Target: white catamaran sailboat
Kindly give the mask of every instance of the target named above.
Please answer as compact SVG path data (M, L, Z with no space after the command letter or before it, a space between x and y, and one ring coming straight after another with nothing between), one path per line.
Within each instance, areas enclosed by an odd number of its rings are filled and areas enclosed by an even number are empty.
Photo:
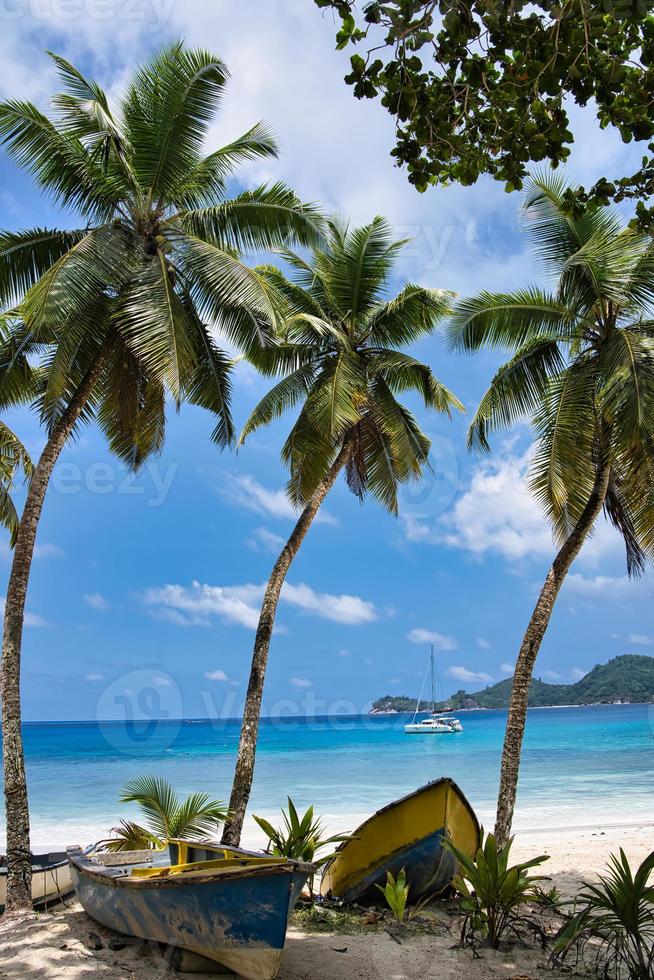
M420 698L419 698L412 722L405 726L405 733L412 734L455 734L463 731L463 726L458 719L448 714L437 714L435 708L436 701L435 690L436 685L435 656L434 648L432 644L430 653L431 675L431 717L416 721L420 708Z

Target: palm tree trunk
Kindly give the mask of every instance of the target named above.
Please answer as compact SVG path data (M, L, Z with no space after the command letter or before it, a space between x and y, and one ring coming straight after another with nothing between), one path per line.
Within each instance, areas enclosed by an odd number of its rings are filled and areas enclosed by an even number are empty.
M29 487L16 539L6 597L0 680L0 695L2 702L2 732L7 841L7 876L6 913L18 912L32 908L31 888L30 833L28 799L21 728L20 682L21 674L21 651L25 603L38 526L47 489L54 466L86 403L101 371L102 352L87 372L49 439L34 471Z
M223 831L222 843L232 846L239 844L253 780L260 714L268 655L280 593L288 571L321 505L348 459L350 448L346 443L342 448L330 469L306 505L272 570L263 599L255 640L232 789L229 804L230 814Z
M559 593L566 576L603 507L610 479L610 464L604 460L599 466L592 492L578 522L561 547L550 568L531 617L519 651L514 674L503 747L495 831L498 846L503 847L509 839L516 799L520 760L527 713L529 692L534 666Z

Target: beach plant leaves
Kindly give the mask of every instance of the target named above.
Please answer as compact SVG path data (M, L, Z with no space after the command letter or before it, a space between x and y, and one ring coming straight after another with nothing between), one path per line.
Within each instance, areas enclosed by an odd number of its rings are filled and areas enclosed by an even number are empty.
M497 846L494 835L489 833L485 838L482 831L482 842L473 860L449 840L443 841L443 846L453 854L459 865L452 883L460 897L459 902L463 915L461 938L462 944L471 944L480 936L492 949L497 949L506 933L521 921L521 912L527 904L539 902L538 882L547 880L546 876L529 874L531 868L537 867L548 860L548 856L542 855L525 862L509 865L513 837L501 850Z
M597 883L586 883L575 899L573 909L556 936L553 961L564 964L573 954L591 956L597 973L603 977L630 978L637 980L651 980L654 976L654 851L647 856L634 872L631 867L622 847L618 853L610 856L606 873L600 876Z
M112 832L112 837L102 843L103 849L110 851L125 851L164 847L170 839L197 840L215 836L220 826L228 817L228 810L221 801L212 800L208 793L193 793L182 801L172 785L163 778L144 774L131 780L125 785L120 799L120 803L137 803L146 819L145 826L125 819Z
M268 840L267 851L276 856L291 858L320 866L330 860L333 853L318 856L318 852L331 845L349 840L351 835L339 834L325 837L322 819L314 817L314 807L310 805L301 818L292 799L287 797L287 810L281 810L282 826L275 828L268 820L254 814L254 820L267 836Z
M376 884L375 886L382 894L397 923L403 925L405 918L410 886L407 882L405 870L403 867L398 874L396 879L390 870L387 871L387 879L385 885Z
M310 805L301 818L295 805L289 795L287 799L287 810L281 809L282 825L276 828L264 818L253 814L253 819L268 837L267 852L280 857L285 857L309 863L317 867L324 866L333 856L335 851L331 850L324 854L317 853L335 844L344 842L352 838L347 834L324 836L324 828L321 818L314 817L314 807ZM312 893L314 876L311 874L308 885Z
M654 221L654 208L649 203L654 185L654 125L651 108L654 85L654 4L648 0L608 0L584 5L576 0L509 4L488 0L447 0L315 0L316 6L336 13L336 48L355 47L346 81L358 99L378 99L397 124L393 158L407 169L409 181L422 191L434 184L472 184L485 173L502 182L508 192L522 187L532 162L549 160L555 167L567 161L574 140L570 109L576 104L595 116L598 129L614 128L624 142L645 144L641 165L633 172L602 177L590 189L572 188L566 198L571 210L593 203L636 199L639 224L649 227Z

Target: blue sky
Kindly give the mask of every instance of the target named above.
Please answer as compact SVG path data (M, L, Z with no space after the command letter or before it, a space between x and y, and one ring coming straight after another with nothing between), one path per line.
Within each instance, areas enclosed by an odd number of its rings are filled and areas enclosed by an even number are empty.
M185 407L178 416L171 408L165 452L133 481L107 451L91 428L63 454L46 504L31 583L24 647L24 702L26 719L120 717L125 702L146 715L153 701L174 716L235 715L243 698L262 584L294 518L281 492L286 478L278 456L289 418L251 439L238 455L218 452L210 443L211 420L197 410ZM291 571L271 652L266 699L267 712L358 711L385 693L419 693L429 641L436 644L443 689L474 688L507 675L553 549L549 531L522 485L531 438L524 427L495 440L493 457L481 460L465 454L465 417L452 422L418 413L434 441L435 479L403 498L400 519L389 518L373 501L361 507L341 483L334 489ZM116 93L135 62L172 37L207 46L227 62L233 78L207 148L218 146L263 118L279 136L281 159L242 171L243 186L282 177L304 197L363 222L382 212L392 220L399 235L414 238L398 265L397 289L408 279L469 294L481 288L513 288L537 277L518 226L519 197L488 181L418 195L392 163L393 122L377 104L356 102L342 80L348 59L333 50L334 25L309 0L192 2L175 0L16 0L0 10L0 92L44 103L55 82L43 48L59 51ZM562 594L536 670L544 679L572 681L596 663L626 652L652 652L651 582L627 583L620 541L603 525L586 548ZM599 133L590 114L574 113L578 141L568 173L585 182L627 168L641 155L609 133ZM435 335L415 350L473 411L497 362L495 356L453 357ZM0 225L11 228L71 222L37 194L30 181L0 155ZM241 364L235 390L235 415L241 422L265 390L265 382ZM10 419L34 453L43 443L35 419L23 412ZM8 545L3 538L0 552L4 576L9 571Z

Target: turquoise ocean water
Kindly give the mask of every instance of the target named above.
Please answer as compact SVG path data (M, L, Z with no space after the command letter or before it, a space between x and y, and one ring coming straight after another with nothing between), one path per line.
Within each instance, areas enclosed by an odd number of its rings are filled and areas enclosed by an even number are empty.
M405 736L406 716L263 720L252 805L254 811L270 817L290 794L299 805L313 804L331 827L350 828L375 809L441 775L453 776L470 799L484 822L490 826L495 801L505 714L498 711L462 712L463 734L451 736ZM166 776L183 793L205 789L221 800L228 796L240 724L235 721L172 721L145 723L31 723L25 725L25 745L31 803L33 845L40 847L90 842L103 836L120 818L136 812L116 802L122 785L131 776L145 772ZM654 821L654 705L615 706L530 710L525 741L516 825L520 829Z

